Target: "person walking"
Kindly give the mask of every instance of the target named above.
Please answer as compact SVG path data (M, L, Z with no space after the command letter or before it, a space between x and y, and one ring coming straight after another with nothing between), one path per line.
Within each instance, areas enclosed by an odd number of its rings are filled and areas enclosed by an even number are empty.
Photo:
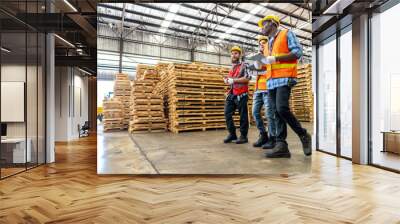
M268 15L258 21L258 25L261 29L262 34L268 37L269 41L259 59L254 62L255 68L261 68L262 65L266 65L267 73L268 105L275 111L276 127L276 143L274 147L266 152L266 158L290 158L291 156L286 140L287 136L287 123L299 137L302 143L304 155L308 156L312 154L311 147L311 135L301 125L289 108L289 99L292 87L296 84L297 72L297 64L298 60L302 55L302 48L297 38L293 32L280 27L280 20L278 16L272 15Z
M248 99L248 83L251 77L246 71L246 65L241 62L242 51L240 47L235 46L231 48L231 58L232 66L229 72L228 76L224 77L224 83L230 86L230 87L227 93L225 104L224 112L227 129L229 133L227 137L224 139L224 143L229 143L236 140L236 144L241 144L249 142L247 136L249 127L248 112L248 107L247 103ZM241 134L238 140L236 133L236 128L233 119L233 115L236 110L240 111L239 112L240 118L240 132Z
M275 142L276 133L275 120L275 113L270 106L268 108L268 101L267 76L265 66L263 66L261 72L256 76L255 89L254 88L253 103L252 113L259 133L259 137L257 141L252 145L255 147L272 147L268 145L274 146ZM264 47L268 42L268 36L259 35L257 39L258 39L259 49L260 53L264 53ZM261 111L263 107L268 121L268 133L266 130L263 119L261 115Z

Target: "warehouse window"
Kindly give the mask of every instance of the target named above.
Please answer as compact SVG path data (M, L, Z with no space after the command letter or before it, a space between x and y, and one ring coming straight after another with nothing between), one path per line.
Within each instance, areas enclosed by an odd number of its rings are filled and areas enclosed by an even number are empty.
M340 152L341 156L352 158L352 34L351 25L341 31L340 42L340 94Z
M318 145L317 144L318 149L327 152L336 154L336 139L336 94L336 36L335 35L320 43L318 50L318 81L317 85L318 90L317 115Z
M371 161L373 164L400 171L400 102L399 98L400 92L400 72L398 66L398 56L397 54L400 50L400 45L396 44L398 41L398 31L393 27L398 27L398 21L400 21L400 4L399 4L379 14L375 14L371 19L371 75L371 115L371 130L372 150Z

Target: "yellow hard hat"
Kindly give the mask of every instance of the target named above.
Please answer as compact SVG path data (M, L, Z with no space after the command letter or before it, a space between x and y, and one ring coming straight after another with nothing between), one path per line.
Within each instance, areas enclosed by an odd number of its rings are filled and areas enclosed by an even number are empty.
M238 46L234 46L231 48L231 52L234 51L238 51L241 55L242 51L241 48Z
M274 15L268 15L266 16L260 20L258 22L258 26L261 28L263 28L263 23L268 20L271 20L277 23L278 27L280 24L280 18L278 16Z
M267 36L259 35L258 35L257 39L259 43L262 39L263 40L268 41L268 37Z

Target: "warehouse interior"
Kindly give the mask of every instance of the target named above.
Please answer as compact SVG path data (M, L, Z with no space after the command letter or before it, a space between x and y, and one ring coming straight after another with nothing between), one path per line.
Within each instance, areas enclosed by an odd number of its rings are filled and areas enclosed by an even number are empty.
M99 174L220 174L250 174L303 173L309 171L311 160L303 155L301 143L291 131L289 145L293 150L292 159L265 159L264 150L251 146L258 136L258 132L253 121L249 134L250 144L234 146L223 144L226 133L225 129L224 106L226 87L221 77L228 74L231 65L230 48L236 44L243 49L245 58L257 52L258 20L269 14L281 15L282 26L293 31L299 39L304 51L304 55L299 63L299 85L293 89L292 108L309 132L313 132L312 114L313 104L311 65L312 50L311 29L311 5L255 3L228 3L224 4L206 3L144 3L140 4L120 3L99 3L98 8L98 107L102 114L102 121L99 125L98 158L98 170ZM250 92L254 90L255 76L250 83ZM251 92L247 110L252 111ZM238 124L239 116L234 119ZM120 162L123 157L125 166Z
M168 16L169 7L151 7L155 0L146 7L165 14L154 13L149 16L138 6L124 10L135 11L134 16L125 13L124 26L126 30L122 48L128 52L119 51L121 34L118 30L121 23L123 4L110 4L111 11L96 9L108 1L82 0L1 0L0 5L0 86L2 141L0 148L0 223L283 223L399 223L400 193L399 165L398 104L399 83L396 62L398 52L396 22L400 20L400 3L396 0L331 0L291 1L287 9L278 7L277 0L272 0L263 6L274 9L288 24L297 20L278 13L292 8L291 14L299 14L311 6L311 25L300 28L311 33L295 31L302 43L312 48L303 59L312 68L313 122L302 122L313 134L313 153L309 161L307 169L292 172L287 166L275 175L257 175L269 160L262 158L260 151L249 150L237 148L231 153L241 152L249 158L231 163L232 167L252 160L258 163L245 164L248 172L231 168L237 175L98 175L99 167L107 173L128 172L136 169L148 174L155 174L159 171L174 172L163 167L171 160L158 152L159 143L147 141L154 136L161 136L175 146L195 133L199 134L198 147L211 136L215 138L221 130L191 131L178 133L166 132L135 133L136 138L126 137L129 130L105 132L103 124L95 120L104 119L104 97L115 96L114 83L118 73L118 82L125 84L138 77L137 63L156 67L158 62L184 64L192 69L202 68L215 73L215 67L229 66L229 46L226 40L241 41L248 34L252 41L237 44L250 51L257 46L251 45L256 37L256 28L239 22L233 35L221 35L233 26L223 25L212 36L204 30L213 30L212 21L216 19L216 14L227 15L232 4L225 2L222 7L214 7L215 3L207 3L209 9L202 9L192 1L183 2L176 13L193 17ZM209 37L211 42L187 55L187 46L172 38L183 39L194 32L185 26L192 19L209 27L195 35L197 41ZM139 163L142 158L151 154L134 154L137 145L149 147L149 151L160 163L156 171L150 163ZM77 124L82 125L88 120L90 130L87 137L79 136ZM253 21L236 10L227 19ZM14 158L23 164L14 164L9 152L17 150L23 154ZM297 137L288 133L294 149L300 144ZM154 68L140 74L141 78L155 76ZM161 26L162 36L171 37L171 41L161 42L158 36ZM218 157L225 156L226 148L214 152ZM217 42L219 48L213 48L215 38L221 36L225 39ZM199 21L194 18L209 13L209 18ZM240 3L237 8L251 12L252 8L247 8ZM112 15L107 19L96 18L101 14ZM142 83L142 92L147 92L146 81ZM135 5L145 5L144 1L134 0ZM114 151L109 155L104 147L111 147ZM94 39L92 30L97 28L98 35ZM290 164L301 154L294 153ZM164 16L172 22L159 22ZM189 30L185 35L180 34L180 29ZM182 163L176 169L188 169ZM201 152L189 151L199 157ZM299 36L309 37L309 43ZM191 159L184 154L178 158ZM175 18L183 23L174 24ZM112 137L113 141L104 141L108 137ZM22 148L13 147L18 142ZM135 44L143 47L132 49ZM219 19L220 24L228 23ZM103 31L109 28L114 32ZM216 12L208 13L213 8ZM103 106L102 111L96 106Z

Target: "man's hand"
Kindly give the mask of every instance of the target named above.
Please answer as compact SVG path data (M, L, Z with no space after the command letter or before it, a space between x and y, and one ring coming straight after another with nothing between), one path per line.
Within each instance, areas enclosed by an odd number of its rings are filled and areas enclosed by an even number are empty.
M272 64L276 62L276 57L274 56L268 56L262 59L261 60L262 63L265 64Z
M260 70L262 67L262 65L260 61L254 61L253 66L254 66L256 70Z
M266 57L261 53L257 53L257 54L250 56L247 58L248 60L259 61L263 58Z
M232 78L227 78L226 80L226 84L231 85L234 83L234 79Z

